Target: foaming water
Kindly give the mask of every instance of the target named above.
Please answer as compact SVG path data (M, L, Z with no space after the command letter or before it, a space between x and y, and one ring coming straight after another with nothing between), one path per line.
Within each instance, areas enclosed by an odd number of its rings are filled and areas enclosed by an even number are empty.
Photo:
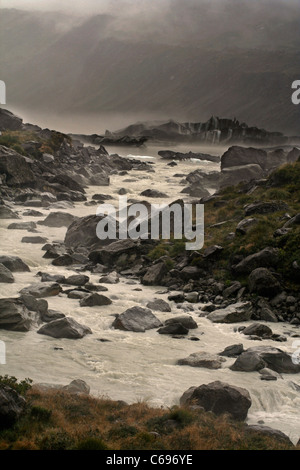
M181 395L188 387L219 380L248 389L253 400L248 416L248 423L256 423L262 420L266 425L282 430L295 442L300 438L300 393L293 388L291 382L300 383L297 375L286 374L276 382L261 381L258 373L233 372L229 368L235 359L227 359L220 370L212 370L176 365L178 360L198 351L220 353L226 346L243 342L245 348L257 345L233 329L241 324L229 325L214 324L205 318L199 317L199 304L194 305L194 312L189 312L198 324L198 329L192 330L190 335L198 337L198 342L161 335L154 330L143 333L126 332L112 329L112 324L115 315L135 305L144 306L155 298L167 299L167 294L159 293L165 288L141 286L137 279L130 280L122 277L116 285L105 284L109 291L105 293L114 302L108 306L87 308L80 307L78 300L68 298L63 294L47 299L50 308L58 310L91 328L94 333L79 340L57 339L37 334L36 328L26 333L12 332L0 330L0 339L6 343L7 355L7 365L0 365L0 375L8 374L21 378L30 377L36 382L59 383L66 384L77 377L85 380L91 387L91 393L96 396L108 396L114 399L121 399L130 403L143 399L156 406L170 406L178 403ZM88 200L95 193L111 194L118 201L117 191L123 187L129 188L130 197L144 199L139 195L144 189L155 188L168 194L167 202L177 199L180 191L179 178L174 177L174 173L186 174L196 168L217 169L219 165L204 163L180 162L175 169L167 166L166 162L156 159L153 168L156 173L142 172L131 172L124 176L112 175L110 187L90 187L86 189ZM1 254L20 256L30 267L31 273L15 273L15 284L0 284L0 297L18 296L20 289L40 280L36 275L39 271L69 276L74 273L74 268L54 267L49 260L42 258L41 245L21 244L22 237L30 234L21 230L6 230L12 220L0 220ZM290 325L279 323L270 325L275 333L285 334L288 339L286 343L280 343L280 348L289 352L293 351L293 339L286 334L297 329ZM50 228L38 224L39 235L46 237L50 243L56 240L64 240L66 228ZM82 203L76 203L74 208L62 211L81 216L96 213L96 207L86 206ZM155 313L162 322L176 314L183 314L184 310L171 301L172 313ZM50 211L46 209L38 209L45 215L40 218L22 216L21 222L43 220ZM87 273L90 277L91 282L98 283L100 275ZM277 346L273 341L265 340L258 344ZM25 206L14 206L21 216ZM130 184L123 181L129 179L133 180Z

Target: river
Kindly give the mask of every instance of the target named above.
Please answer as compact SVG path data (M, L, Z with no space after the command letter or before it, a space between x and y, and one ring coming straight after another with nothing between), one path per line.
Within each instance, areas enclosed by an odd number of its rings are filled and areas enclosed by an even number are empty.
M201 304L196 304L191 314L198 324L198 328L190 333L200 339L197 343L186 338L177 339L157 334L155 329L142 334L111 329L115 313L120 313L135 305L144 306L156 297L167 300L167 294L162 294L165 288L140 286L139 281L121 278L119 284L107 285L108 292L104 293L114 301L110 306L86 308L80 307L78 300L69 299L63 294L48 298L49 308L58 310L91 328L94 333L79 340L56 339L37 334L35 330L24 333L0 330L0 339L6 343L6 365L0 365L0 375L13 375L21 379L29 377L36 382L66 384L77 378L83 379L90 385L92 394L97 397L106 396L131 403L143 399L151 405L168 407L178 403L182 393L190 387L219 380L248 389L253 400L248 415L248 422L252 424L262 421L267 425L285 432L296 443L300 435L300 393L293 388L291 381L300 384L299 376L285 374L275 382L261 381L258 373L233 372L229 368L235 359L227 359L220 370L212 370L175 365L178 360L198 351L217 353L230 345L242 342L245 348L257 345L233 329L238 325L214 324L205 318L199 316ZM125 156L131 155L153 161L155 172L133 171L124 176L112 175L110 187L89 187L85 190L89 201L94 193L112 194L117 204L117 191L122 187L128 188L128 198L140 198L140 191L153 187L168 194L168 201L178 199L181 188L178 177L173 176L177 173L187 174L197 168L207 171L217 170L219 165L208 162L179 162L177 167L171 168L166 162L156 158L158 149L154 146L143 149L115 148L108 147L110 153L118 153ZM17 296L20 289L40 280L35 275L39 271L68 276L75 273L73 269L52 266L51 261L42 257L41 245L24 244L20 241L27 233L22 230L6 230L12 220L0 220L0 254L20 256L30 267L31 273L14 273L16 282L12 284L0 284L0 297ZM39 235L47 237L50 243L56 240L64 240L66 228L50 228L38 225ZM96 212L96 206L86 206L82 203L76 203L74 209L62 210L81 217ZM275 343L269 339L259 343L278 347L289 352L293 352L293 339L287 335L287 343ZM289 331L295 332L295 326L279 323L270 325L275 333L285 334ZM171 302L172 313L154 313L163 321L175 314L183 314L184 311ZM224 150L208 148L197 151L218 154L222 154ZM20 221L36 221L45 218L23 217ZM84 273L90 275L91 282L98 282L100 275ZM25 206L14 206L21 216ZM46 217L50 209L39 209ZM179 145L176 150L183 151ZM126 179L132 180L129 184Z

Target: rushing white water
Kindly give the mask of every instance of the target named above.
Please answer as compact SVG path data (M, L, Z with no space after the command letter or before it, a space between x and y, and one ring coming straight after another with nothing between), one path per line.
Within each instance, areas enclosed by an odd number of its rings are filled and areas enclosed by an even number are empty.
M267 425L282 430L295 442L300 438L300 393L293 388L291 382L300 383L299 376L286 374L275 382L261 381L258 373L233 372L229 368L235 359L227 359L220 370L212 370L176 365L177 360L197 351L219 353L227 346L242 342L245 348L257 345L233 329L238 325L213 324L205 318L199 317L200 305L194 305L194 310L191 314L198 324L198 329L191 331L191 335L199 337L200 341L194 342L187 338L175 339L152 330L142 333L125 332L111 328L115 313L120 313L134 305L144 306L156 297L167 300L167 294L157 293L164 288L141 286L138 281L122 278L118 284L106 285L109 291L105 294L113 300L112 306L81 308L78 300L69 299L63 294L48 299L49 308L58 310L91 328L94 333L79 340L56 339L37 334L35 330L25 333L0 330L0 339L6 343L7 365L0 365L0 375L14 375L21 379L29 376L36 382L59 383L66 384L77 377L85 380L91 387L91 393L96 396L106 396L131 402L143 399L156 406L169 406L178 403L180 397L187 388L218 380L248 389L253 402L248 415L248 423L256 423L261 420ZM173 178L175 173L187 173L196 168L217 169L218 165L207 162L181 162L174 168L167 166L167 162L155 159L155 173L134 171L124 176L112 175L110 187L89 187L86 192L89 199L95 193L112 194L117 199L117 191L124 186L129 189L128 197L137 198L142 190L150 188L158 189L168 194L168 201L177 199L182 188L179 184L180 178ZM1 254L18 255L30 266L31 273L14 273L16 282L12 284L0 284L0 297L17 296L20 289L40 280L35 275L39 271L55 274L72 275L75 268L52 267L51 260L42 259L43 252L40 245L26 244L21 243L22 237L29 234L21 230L6 230L12 220L0 220ZM279 347L287 352L293 352L293 340L287 333L296 331L296 327L280 323L270 325L274 332L287 335L288 342L278 344L266 339L260 343ZM48 238L49 242L64 239L66 228L54 229L38 225L39 234ZM63 210L81 217L95 212L97 207L88 207L81 203L76 203L74 209ZM173 315L184 313L171 301L172 313L154 313L163 321ZM91 274L91 282L98 282L100 275ZM22 216L23 221L35 221L40 219ZM21 216L25 206L15 206ZM132 148L126 153L117 150L124 155L133 154ZM40 209L46 217L49 209ZM155 156L152 150L146 149L151 157ZM127 183L122 181L130 178L133 182ZM140 154L142 149L137 149L136 154ZM110 340L103 343L99 339Z

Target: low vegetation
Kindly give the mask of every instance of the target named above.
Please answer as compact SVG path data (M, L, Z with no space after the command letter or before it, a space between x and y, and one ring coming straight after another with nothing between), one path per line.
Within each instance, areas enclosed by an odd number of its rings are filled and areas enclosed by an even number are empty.
M231 450L281 450L296 449L293 446L256 432L246 432L244 424L231 421L226 415L218 417L200 410L192 410L175 406L170 409L153 408L144 403L138 403L131 405L103 398L94 398L82 395L73 395L57 391L41 392L32 388L26 391L27 408L23 416L14 427L0 431L0 450Z

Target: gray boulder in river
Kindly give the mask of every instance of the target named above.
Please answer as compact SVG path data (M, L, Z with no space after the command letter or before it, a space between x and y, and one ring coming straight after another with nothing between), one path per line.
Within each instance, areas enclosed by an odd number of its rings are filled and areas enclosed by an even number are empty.
M160 327L162 324L158 318L152 313L150 309L146 309L138 306L136 306L126 310L126 311L116 317L115 321L113 322L112 326L117 329L138 332L144 332L147 330Z
M198 387L192 387L185 392L180 399L180 405L196 405L202 407L207 411L210 411L217 415L221 415L225 413L230 414L232 418L238 421L243 421L246 419L248 411L252 403L250 395L246 389L238 387L220 381L216 381L206 385L206 383Z
M50 336L56 338L79 339L83 338L86 335L92 333L91 329L85 326L80 324L71 317L66 317L61 319L55 320L42 326L37 332L44 335Z

